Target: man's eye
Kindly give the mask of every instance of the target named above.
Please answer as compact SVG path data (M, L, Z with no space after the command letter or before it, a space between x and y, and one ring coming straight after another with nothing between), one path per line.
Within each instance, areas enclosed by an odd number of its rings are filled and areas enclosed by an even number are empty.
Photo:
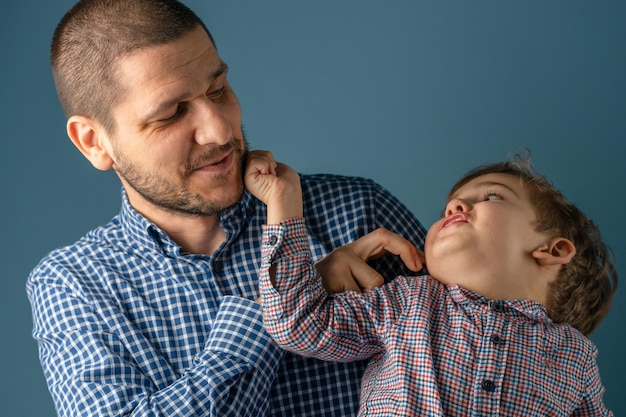
M221 88L216 90L210 91L212 92L207 93L207 97L212 101L215 101L220 99L224 94L226 90L225 86Z
M175 120L180 117L183 112L184 109L182 105L180 104L179 104L176 109L175 113L172 115L163 119L160 119L159 122L165 123L174 121Z

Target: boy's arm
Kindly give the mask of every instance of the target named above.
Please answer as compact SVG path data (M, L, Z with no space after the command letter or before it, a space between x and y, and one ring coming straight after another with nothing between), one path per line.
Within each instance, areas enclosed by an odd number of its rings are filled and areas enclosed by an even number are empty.
M330 254L319 261L315 266L317 270L322 277L325 290L330 293L337 293L349 290L364 291L383 285L384 279L376 270L367 264L368 260L377 258L387 253L398 255L409 269L416 272L422 268L424 261L424 255L409 241L401 236L383 228L380 228L348 244L335 249ZM358 288L344 286L350 282L354 282ZM342 276L341 280L334 279ZM346 279L350 277L353 281Z
M275 161L270 151L249 151L245 174L245 185L251 193L267 205L267 224L277 224L290 218L303 217L302 191L299 176L291 167Z
M264 225L260 279L261 302L263 306L263 317L265 328L281 347L301 354L327 360L346 361L365 359L381 351L382 347L379 332L382 320L387 321L393 320L402 312L402 307L381 305L373 307L375 301L366 299L367 294L348 293L335 295L330 295L323 289L320 277L310 256L306 228L302 218L293 218L276 225Z
M385 253L399 255L410 270L417 271L422 267L423 255L409 241L398 235L381 228L346 246L336 249L332 255L319 262L317 267L324 280L324 287L328 292L335 293L351 290L359 291L372 289L383 284L383 277L366 263L367 260L381 256ZM249 151L245 174L245 184L249 191L267 205L267 224L279 224L287 219L303 217L302 191L298 174L289 166L275 161L270 151Z

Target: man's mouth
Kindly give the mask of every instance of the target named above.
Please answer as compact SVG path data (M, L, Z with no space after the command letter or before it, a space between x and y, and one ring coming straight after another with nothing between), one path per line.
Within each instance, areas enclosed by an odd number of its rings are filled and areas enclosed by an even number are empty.
M221 146L214 147L197 156L186 165L185 169L186 175L190 175L195 172L201 171L208 172L220 172L231 168L235 153L240 149L240 148L234 139Z
M231 155L232 155L232 152L229 152L228 154L221 157L220 158L206 164L205 166L211 166L223 164L226 159Z
M193 171L221 171L230 167L232 163L234 153L235 152L231 151L217 159L214 159L200 163Z

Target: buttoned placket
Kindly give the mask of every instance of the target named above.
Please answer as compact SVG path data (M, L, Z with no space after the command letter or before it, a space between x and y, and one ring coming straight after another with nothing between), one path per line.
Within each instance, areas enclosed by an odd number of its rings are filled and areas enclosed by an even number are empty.
M502 394L502 386L506 369L508 350L506 341L509 337L511 327L511 323L507 313L506 303L502 301L494 301L482 306L481 318L483 331L477 354L477 362L474 386L473 405L472 409L476 415L483 416L487 415L492 416L499 415L500 405Z

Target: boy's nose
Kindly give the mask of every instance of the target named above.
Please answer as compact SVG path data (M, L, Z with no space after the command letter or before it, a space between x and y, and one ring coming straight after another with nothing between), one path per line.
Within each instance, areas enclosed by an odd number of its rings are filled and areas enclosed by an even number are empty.
M458 198L454 198L447 203L446 210L446 216L452 215L452 214L460 212L467 212L471 210L471 206L463 200Z

